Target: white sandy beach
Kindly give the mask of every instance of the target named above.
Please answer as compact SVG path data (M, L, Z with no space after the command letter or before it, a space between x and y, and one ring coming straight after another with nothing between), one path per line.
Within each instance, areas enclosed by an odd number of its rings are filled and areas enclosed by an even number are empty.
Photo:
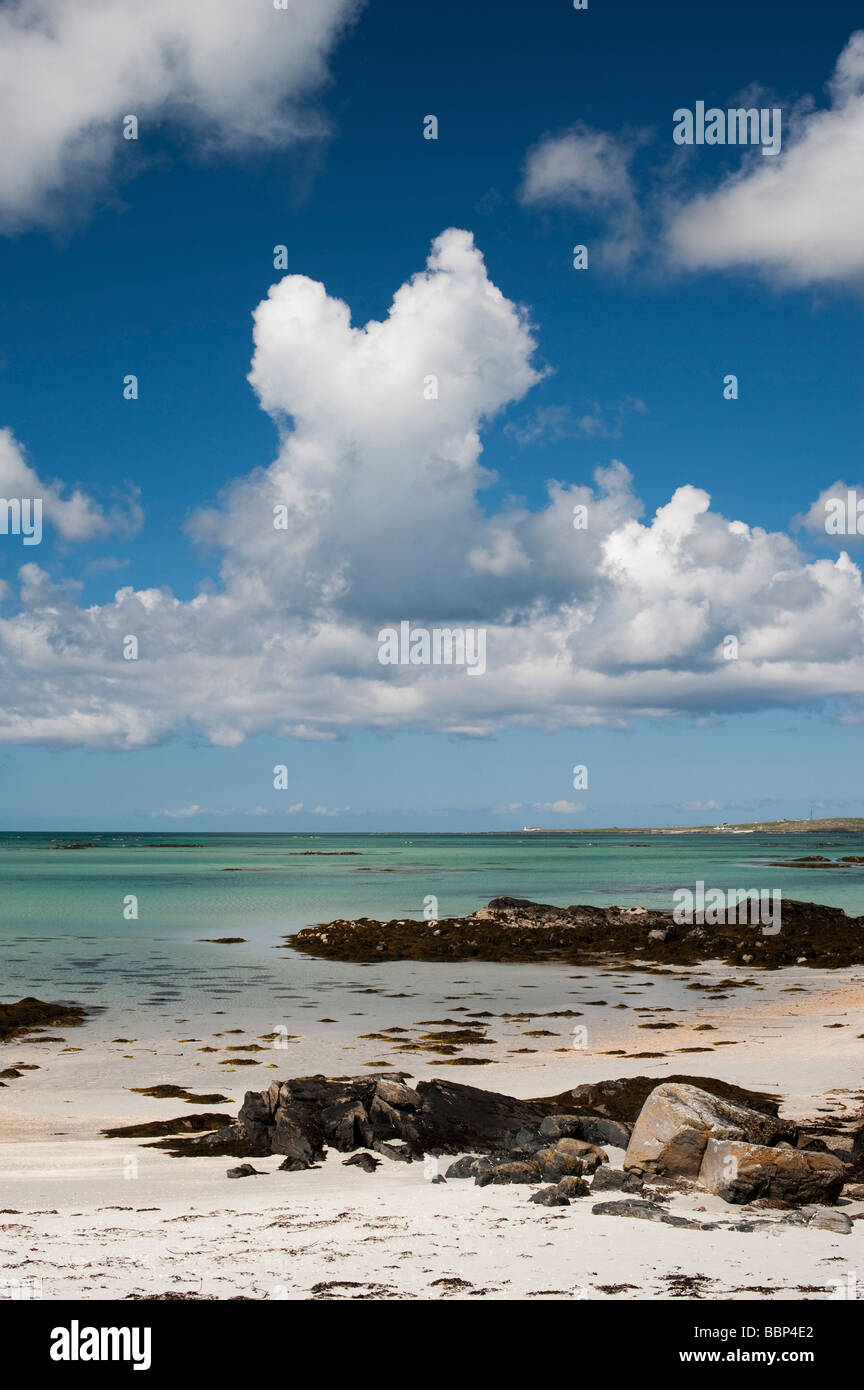
M320 1022L338 1009L315 999L316 1020L276 1049L262 1038L275 1024L251 1002L201 1027L207 1009L168 1030L139 1016L126 1033L113 1009L64 1034L65 1044L13 1041L2 1049L2 1066L36 1065L0 1092L0 1275L7 1295L99 1299L172 1292L261 1299L324 1297L826 1298L834 1280L861 1266L864 1221L847 1236L769 1221L752 1232L680 1230L635 1219L592 1215L590 1197L553 1210L529 1204L529 1187L476 1187L469 1181L430 1182L434 1169L385 1161L374 1175L344 1166L336 1153L319 1170L277 1173L278 1158L254 1160L266 1176L231 1181L224 1158L173 1158L137 1139L100 1137L100 1129L211 1109L235 1116L246 1089L261 1089L273 1079L315 1073L346 1075L390 1063L419 1079L435 1075L524 1097L554 1094L581 1082L638 1074L711 1076L784 1096L783 1113L795 1119L859 1115L864 1107L864 1039L859 1034L864 970L817 972L801 968L743 976L747 986L734 988L735 972L720 964L653 974L568 972L552 967L464 966L433 1000L415 987L436 967L411 967L414 988L396 988L394 974L371 970L344 988L387 990L364 998L355 992L358 1034L395 1028L394 1039L415 1038L432 1022L468 1021L484 1012L492 1043L464 1047L464 1054L492 1059L486 1066L462 1066L355 1034L342 1022ZM746 1213L695 1190L670 1197L669 1212L730 1223ZM129 1087L180 1084L201 1095L219 1091L229 1102L204 1105L135 1095ZM589 1045L573 1048L573 1018L548 1018L554 1003L579 1015ZM851 1202L844 1210L864 1217L864 1202Z

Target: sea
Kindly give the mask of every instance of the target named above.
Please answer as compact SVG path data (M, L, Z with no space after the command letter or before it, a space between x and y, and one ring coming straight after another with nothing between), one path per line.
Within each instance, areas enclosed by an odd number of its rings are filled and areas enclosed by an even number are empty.
M323 834L7 833L0 835L0 994L4 1002L30 995L53 1000L73 1000L110 1011L112 1030L122 1032L122 1018L146 1013L152 1021L254 1008L255 1019L295 1020L298 1008L319 1010L328 996L331 1015L357 992L358 977L396 997L409 986L414 994L443 994L448 973L468 992L489 988L494 975L500 998L517 998L519 989L542 988L543 998L556 999L558 984L548 966L410 963L362 971L356 964L316 960L285 949L285 939L307 924L364 916L380 919L463 915L502 895L561 905L580 903L672 909L676 888L779 890L784 897L834 905L864 915L864 863L822 868L778 867L776 863L806 856L864 856L864 837L831 831L798 835L714 833L620 834ZM224 937L243 938L233 946L217 942Z

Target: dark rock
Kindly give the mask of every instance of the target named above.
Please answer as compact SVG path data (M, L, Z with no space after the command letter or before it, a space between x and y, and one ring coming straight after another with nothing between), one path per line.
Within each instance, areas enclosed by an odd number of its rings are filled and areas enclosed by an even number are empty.
M285 940L285 948L328 959L365 961L430 960L451 962L460 960L601 962L613 957L631 959L636 951L645 951L644 959L674 964L716 960L772 968L795 963L803 955L811 967L835 968L864 962L864 918L848 916L842 909L788 899L783 904L783 931L775 934L762 933L758 925L737 921L737 908L719 923L674 923L670 914L652 909L573 905L565 907L500 896L468 916L435 921L343 919L306 928Z
M246 1163L227 1170L227 1177L231 1179L237 1179L257 1175L265 1175L260 1171L255 1169L251 1164Z
M512 1151L517 1151L530 1157L546 1144L546 1140L539 1131L526 1128L519 1130L513 1138Z
M598 1167L594 1174L592 1185L592 1191L621 1191L629 1193L640 1193L643 1189L643 1181L640 1175L620 1169L613 1168L607 1164Z
M817 1152L833 1154L845 1163L854 1162L853 1156L855 1141L854 1135L848 1134L815 1135L803 1131L798 1135L797 1148L809 1152Z
M333 1103L325 1108L321 1114L326 1142L333 1147L342 1152L350 1151L360 1145L367 1146L372 1145L374 1132L372 1124L364 1106L359 1099L351 1098Z
M242 1123L233 1123L214 1131L190 1138L176 1137L159 1139L146 1146L165 1150L172 1156L186 1156L261 1157L269 1155L271 1151L269 1143L258 1139Z
M508 1096L459 1083L435 1079L418 1083L417 1089L422 1107L412 1115L420 1140L426 1152L459 1153L475 1150L489 1152L511 1146L520 1130L536 1130L552 1106L542 1102L524 1101Z
M504 1184L536 1183L540 1177L540 1169L538 1163L531 1161L516 1161L496 1164L490 1164L488 1168L478 1169L475 1175L475 1185L480 1186Z
M562 1194L557 1186L549 1186L540 1189L529 1198L530 1202L548 1207L561 1206L565 1206L570 1204L569 1199L566 1195Z
M227 1129L233 1129L231 1118L218 1112L189 1114L162 1121L151 1121L125 1126L102 1130L103 1136L109 1138L140 1138L195 1133L202 1131L212 1131L223 1132Z
M633 1127L650 1093L660 1084L656 1077L638 1076L579 1085L555 1100L566 1098L573 1102L577 1111L589 1111ZM664 1079L668 1083L692 1086L724 1100L777 1118L781 1097L767 1093L752 1091L712 1078L676 1074Z
M584 1173L592 1173L603 1163L608 1162L608 1157L603 1150L575 1139L565 1138L560 1140L554 1145L540 1150L535 1156L535 1161L539 1164L541 1176L544 1180L557 1182L561 1178L568 1175L580 1176Z
M558 1192L569 1199L588 1195L591 1189L583 1177L568 1175L559 1180L557 1187Z
M592 1214L598 1215L619 1216L648 1220L682 1228L701 1229L703 1224L670 1214L658 1203L636 1199L596 1203L592 1208Z
M577 1131L580 1117L568 1114L552 1114L545 1117L540 1124L539 1133L545 1140L555 1140L566 1137L579 1138Z
M420 1082L415 1091L394 1077L367 1076L336 1081L319 1076L272 1082L265 1092L247 1092L235 1126L226 1123L224 1141L214 1148L208 1137L173 1145L168 1150L176 1154L231 1152L247 1158L272 1153L311 1164L322 1159L326 1145L344 1153L382 1143L401 1144L407 1156L420 1158L427 1153L500 1153L512 1150L517 1139L526 1146L520 1156L530 1156L543 1142L538 1133L542 1120L552 1110L561 1111L560 1103L522 1100L454 1082L437 1080Z
M478 1160L477 1156L467 1155L458 1159L447 1168L445 1177L449 1179L468 1179L474 1177L477 1171L476 1167Z
M626 1149L630 1136L630 1127L614 1120L585 1115L556 1115L547 1116L540 1125L540 1134L551 1139L569 1137L593 1144L602 1145L607 1144Z
M8 1041L14 1037L56 1026L70 1027L80 1025L86 1021L89 1012L82 1007L71 1004L59 1004L42 1001L29 995L19 1001L0 1005L0 1041Z
M381 1140L375 1140L372 1147L375 1152L392 1161L410 1163L414 1160L410 1149L406 1144L400 1143L391 1144Z
M366 1152L353 1153L349 1158L343 1160L343 1166L357 1166L367 1173L374 1173L380 1164L380 1159L376 1158L373 1154Z

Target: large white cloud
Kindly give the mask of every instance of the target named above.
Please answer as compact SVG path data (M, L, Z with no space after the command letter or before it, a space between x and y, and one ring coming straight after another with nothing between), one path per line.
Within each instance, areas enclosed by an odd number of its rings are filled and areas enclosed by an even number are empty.
M149 126L166 118L195 133L198 146L278 145L321 131L321 122L304 103L324 77L326 57L342 25L361 10L364 0L287 0L280 10L268 0L146 0L142 3L120 3L116 0L8 0L0 12L0 123L4 152L0 165L0 230L11 231L29 223L56 219L71 192L77 199L100 192L110 175L122 177L134 167L120 127L123 116L134 114L141 123L139 149L143 150Z
M751 155L739 171L714 190L672 209L668 225L670 257L686 269L751 268L793 285L833 283L864 278L864 30L853 34L839 58L830 86L831 106L808 110L784 137L781 155L771 159Z
M314 739L355 726L411 726L480 735L503 726L622 725L635 715L661 717L852 701L864 696L864 605L860 572L844 551L837 560L808 560L789 536L718 516L701 489L685 484L646 521L626 467L615 462L584 484L549 483L546 504L534 511L515 503L484 511L481 435L489 419L526 395L541 374L535 363L535 333L524 313L493 285L469 233L451 229L435 241L427 267L397 291L388 318L356 327L346 305L303 276L283 278L256 311L252 384L282 431L278 456L270 467L237 480L190 524L193 536L219 556L219 576L186 602L164 589L120 589L109 604L81 608L77 594L22 552L19 595L6 592L0 624L0 739L135 747L188 728L228 747L261 730ZM402 622L482 626L487 631L487 670L475 679L456 667L381 666L377 632ZM725 660L722 642L731 634L740 642L738 660ZM123 660L127 635L139 638L138 661ZM287 530L274 528L274 507L287 507ZM438 378L437 399L429 398L429 378Z

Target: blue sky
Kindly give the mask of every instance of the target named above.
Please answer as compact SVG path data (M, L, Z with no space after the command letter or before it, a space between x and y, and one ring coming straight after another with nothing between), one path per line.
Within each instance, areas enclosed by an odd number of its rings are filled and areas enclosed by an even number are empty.
M8 828L464 830L525 825L658 824L864 810L857 779L864 664L858 539L827 537L818 519L825 494L861 482L864 62L853 6L723 8L722 26L681 6L524 4L323 0L314 23L294 0L286 12L218 0L224 50L187 0L122 20L108 0L50 0L52 59L34 53L31 5L10 5L0 27L0 71L20 73L0 112L18 134L14 165L0 180L0 429L0 495L46 495L43 544L0 534L0 824ZM488 629L488 671L390 671L377 661L377 629L404 619ZM675 147L671 113L695 105L781 107L785 139L777 160L737 147ZM292 522L283 544L267 522L273 498L291 498ZM573 502L589 502L590 544L568 525ZM288 246L288 278L274 297L273 249ZM119 643L131 631L142 639L139 662L123 664ZM725 663L716 650L727 632L740 635L740 660ZM441 377L441 399L420 404L426 368ZM139 113L138 141L118 137L123 115ZM96 89L84 58L104 42ZM572 764L589 766L589 788L573 791ZM572 269L575 243L589 246L589 270ZM186 57L156 72L166 41ZM125 374L139 376L139 400L122 399ZM49 79L54 58L70 79L61 94ZM739 377L739 399L723 400L725 374ZM142 80L133 57L153 51L153 69ZM438 140L423 140L426 114L438 115ZM288 790L273 789L275 765L288 767Z

